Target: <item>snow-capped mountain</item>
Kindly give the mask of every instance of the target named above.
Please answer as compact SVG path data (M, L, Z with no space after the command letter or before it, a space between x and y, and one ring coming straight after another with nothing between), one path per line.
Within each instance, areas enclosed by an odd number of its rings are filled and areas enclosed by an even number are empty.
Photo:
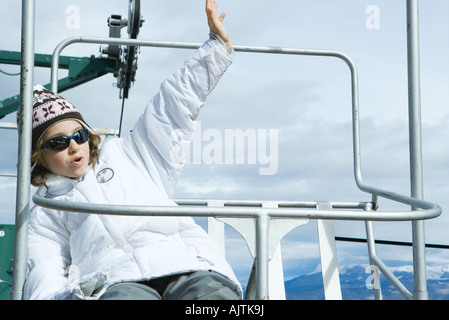
M343 300L373 300L372 279L369 266L365 265L349 265L344 267L340 268L340 280ZM310 274L300 276L285 282L286 294L288 300L320 300L324 299L323 285L321 272L317 271ZM428 267L427 270L429 300L449 300L449 265L445 266L433 267ZM390 268L395 275L404 285L410 292L413 292L414 283L412 266L403 266ZM382 291L383 300L397 300L403 298L384 276L381 275L380 284Z

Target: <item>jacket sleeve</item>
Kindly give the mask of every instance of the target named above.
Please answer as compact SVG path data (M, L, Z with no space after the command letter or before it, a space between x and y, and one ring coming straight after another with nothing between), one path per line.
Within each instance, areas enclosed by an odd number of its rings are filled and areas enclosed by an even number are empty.
M192 57L185 62L184 67L177 71L161 84L160 91L153 97L135 126L129 137L124 140L125 148L132 148L134 153L140 160L158 187L170 197L173 195L173 190L185 162L185 156L193 136L195 121L208 96L232 62L233 56L233 51L227 52L225 46L219 38L212 33L210 39L203 44Z
M28 238L28 248L27 277L24 288L23 298L27 300L30 299L42 299L46 300L57 299L65 299L69 297L71 293L67 286L67 280L66 273L67 267L70 263L68 232L64 226L65 219L60 217L58 212L47 212L43 209L35 206L30 215Z

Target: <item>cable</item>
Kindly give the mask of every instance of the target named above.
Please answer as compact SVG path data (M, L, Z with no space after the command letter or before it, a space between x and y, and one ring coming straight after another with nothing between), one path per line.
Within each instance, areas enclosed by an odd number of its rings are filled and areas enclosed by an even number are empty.
M0 73L2 73L8 76L16 76L20 75L20 71L19 73L9 73L4 71L0 69Z
M118 137L120 137L121 133L122 124L123 120L124 107L125 103L125 97L123 97L122 100L121 114L120 119L119 128Z
M413 246L413 243L409 242L394 241L384 240L375 240L375 243L380 244L388 245L409 246ZM368 240L359 238L339 237L335 237L336 242L337 241L358 242L362 242L366 243L367 241ZM449 249L449 245L433 244L425 244L426 249L427 248L448 249Z

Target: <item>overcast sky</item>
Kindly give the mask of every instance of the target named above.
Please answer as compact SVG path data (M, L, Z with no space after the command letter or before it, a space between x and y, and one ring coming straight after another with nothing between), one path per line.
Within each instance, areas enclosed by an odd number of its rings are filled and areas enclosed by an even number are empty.
M370 196L358 190L353 179L350 80L349 69L342 61L334 58L237 53L233 64L209 98L198 119L199 123L195 147L200 153L193 152L176 192L176 198L199 198L282 200L370 201ZM219 9L228 12L225 23L234 45L273 46L295 48L330 49L346 53L356 64L359 72L362 160L363 178L367 184L408 195L410 191L409 175L406 25L405 0L321 0L317 1L219 0ZM424 186L424 199L437 203L446 211L449 207L449 150L447 143L449 136L449 2L445 0L420 1L420 35ZM112 13L127 16L128 0L91 1L83 0L37 0L36 8L35 52L51 54L58 43L71 36L82 35L108 37L107 19ZM143 0L142 13L145 21L139 35L140 39L202 43L208 37L208 29L204 11L204 0L162 1ZM160 82L183 64L193 51L153 48L140 48L136 81L125 104L124 131L129 131L150 98L157 92ZM110 74L62 94L79 108L88 123L95 128L118 128L121 103L115 77ZM312 221L296 229L283 242L287 277L311 271L317 267L316 223ZM21 2L16 0L1 0L1 50L20 51ZM14 224L15 198L15 178L0 178L0 223ZM0 172L14 173L17 160L17 132L2 129ZM411 223L375 223L375 236L379 239L411 241ZM449 244L447 233L449 219L444 211L442 217L426 222L426 239L428 243ZM340 265L352 263L368 264L365 245L338 243ZM226 146L228 134L238 134L241 129L254 138L244 150L243 164L231 157ZM379 246L378 255L394 264L411 264L411 250ZM363 222L336 222L336 236L365 237ZM1 100L19 93L19 78L0 74ZM248 251L231 249L230 259L242 279L247 273ZM64 50L63 55L80 56L99 55L99 45L74 45ZM428 250L428 265L449 265L449 252L441 250ZM50 69L36 68L35 83L50 83ZM230 248L245 248L242 240L234 236L229 239ZM19 72L19 66L0 65L1 70L12 73ZM392 203L382 200L380 211L398 207ZM221 155L210 156L210 149L221 150ZM15 114L1 120L15 123ZM121 37L128 37L124 28Z

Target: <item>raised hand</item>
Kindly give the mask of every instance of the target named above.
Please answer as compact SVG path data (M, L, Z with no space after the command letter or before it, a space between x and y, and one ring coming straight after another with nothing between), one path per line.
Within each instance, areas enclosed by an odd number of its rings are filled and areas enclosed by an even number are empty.
M226 16L226 12L224 12L217 18L217 8L218 6L216 1L212 0L206 0L206 12L208 20L209 27L211 31L218 35L225 43L228 51L231 49L231 41L228 33L223 24L223 20L224 20Z

